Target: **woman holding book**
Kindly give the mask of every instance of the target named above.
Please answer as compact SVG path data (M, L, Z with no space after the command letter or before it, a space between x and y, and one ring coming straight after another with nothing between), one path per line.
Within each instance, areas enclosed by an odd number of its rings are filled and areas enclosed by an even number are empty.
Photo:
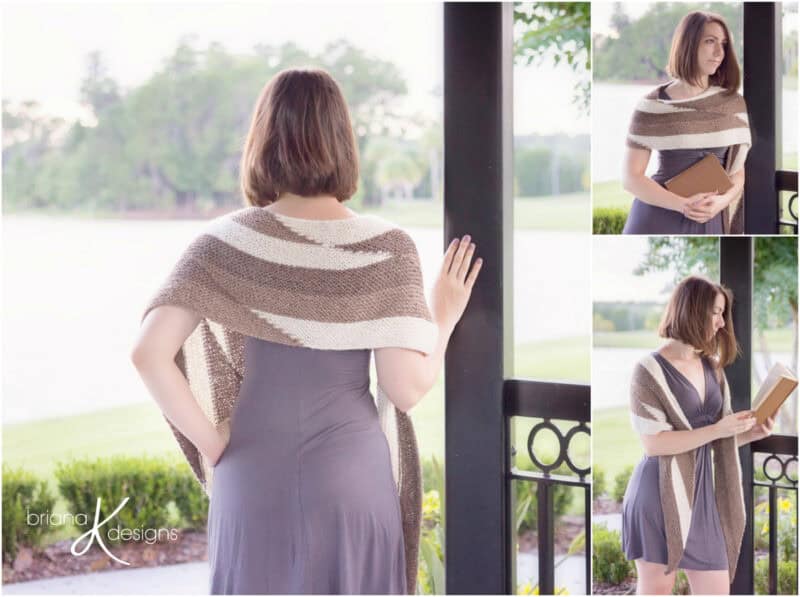
M694 11L684 17L674 33L667 70L672 80L655 88L639 101L629 127L623 177L623 187L635 197L622 233L627 234L739 234L744 233L743 214L744 163L751 143L751 137L745 100L738 92L741 76L728 27L720 15L704 11ZM708 155L713 153L730 182L730 188L682 196L667 189L666 183ZM659 154L658 170L650 177L644 175L653 149Z
M724 368L735 360L738 350L731 317L732 294L729 289L701 277L690 276L675 288L659 326L659 335L669 340L659 349L647 355L636 365L631 381L630 414L633 427L639 434L645 455L633 471L623 500L622 545L627 559L636 561L639 594L671 594L678 568L685 571L694 594L727 594L736 569L745 523L743 492L738 446L770 435L774 424L774 415L758 426L751 410L734 413Z

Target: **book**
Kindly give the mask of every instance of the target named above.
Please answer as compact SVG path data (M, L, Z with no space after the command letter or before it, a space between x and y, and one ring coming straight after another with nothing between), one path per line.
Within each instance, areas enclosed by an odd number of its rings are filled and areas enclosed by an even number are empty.
M707 154L702 159L670 179L665 183L665 187L672 192L683 197L689 197L697 193L706 192L715 192L722 194L731 188L733 184L714 154Z
M780 363L776 363L770 370L758 391L753 401L756 420L756 424L763 424L766 419L778 410L783 403L798 385L798 380L787 367Z

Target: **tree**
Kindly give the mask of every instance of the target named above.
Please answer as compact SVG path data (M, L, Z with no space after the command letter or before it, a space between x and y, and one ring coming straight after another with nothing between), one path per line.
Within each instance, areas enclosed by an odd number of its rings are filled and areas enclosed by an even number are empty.
M742 51L742 3L654 2L642 16L635 20L631 20L620 5L616 5L611 21L614 32L611 36L597 35L595 41L593 77L595 81L661 81L667 78L666 68L673 32L684 15L693 10L705 10L719 13L729 26L738 58L741 63Z
M588 114L590 103L591 43L590 39L591 11L589 2L536 2L532 3L515 3L514 18L519 34L515 44L515 55L518 61L525 64L541 64L549 58L555 66L564 61L577 73L581 75L581 79L576 85L574 102L582 112Z

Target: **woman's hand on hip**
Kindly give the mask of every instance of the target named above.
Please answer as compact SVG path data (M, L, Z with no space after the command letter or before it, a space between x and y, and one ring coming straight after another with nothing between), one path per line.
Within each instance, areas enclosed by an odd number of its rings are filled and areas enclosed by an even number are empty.
M476 245L470 242L471 238L468 234L460 239L453 239L444 255L442 266L432 291L431 311L434 322L441 327L447 330L452 330L463 314L471 294L475 282L482 265L482 259L478 258L472 263Z
M719 437L723 438L733 436L750 431L755 423L755 418L752 410L745 410L730 414L722 418L715 424Z

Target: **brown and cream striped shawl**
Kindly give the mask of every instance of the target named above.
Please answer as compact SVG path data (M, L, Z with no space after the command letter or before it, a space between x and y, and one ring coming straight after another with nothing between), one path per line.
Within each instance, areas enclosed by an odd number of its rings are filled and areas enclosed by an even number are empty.
M692 98L668 100L659 98L659 91L670 83L666 83L655 88L639 100L631 120L626 142L629 147L654 150L677 149L698 149L716 147L729 147L724 167L729 176L743 167L752 142L746 103L739 93L727 93L724 88L712 85L700 94ZM723 211L723 229L725 234L744 234L744 194L740 193Z
M659 456L659 487L666 531L668 556L667 574L677 568L686 545L692 514L694 496L696 449L678 454ZM656 434L662 431L693 429L668 384L661 366L652 354L647 354L636 366L632 375L630 398L630 416L633 427L640 434ZM731 582L734 577L745 525L745 513L741 469L735 436L718 439L712 442L715 497L725 540ZM722 416L732 413L730 392L726 376L723 370L720 384L723 396Z
M406 232L378 216L360 216L337 220L310 220L284 216L259 207L245 207L210 221L183 252L167 279L151 299L142 317L159 305L178 305L201 315L201 321L174 358L189 383L193 395L211 422L227 437L243 377L245 336L250 336L287 345L334 350L400 347L431 353L439 336L425 299L418 254L414 242ZM377 407L382 427L390 447L391 465L401 504L409 593L415 592L421 517L421 473L415 433L410 417L390 404L384 391L378 386ZM166 419L194 473L210 497L214 470L191 442Z

